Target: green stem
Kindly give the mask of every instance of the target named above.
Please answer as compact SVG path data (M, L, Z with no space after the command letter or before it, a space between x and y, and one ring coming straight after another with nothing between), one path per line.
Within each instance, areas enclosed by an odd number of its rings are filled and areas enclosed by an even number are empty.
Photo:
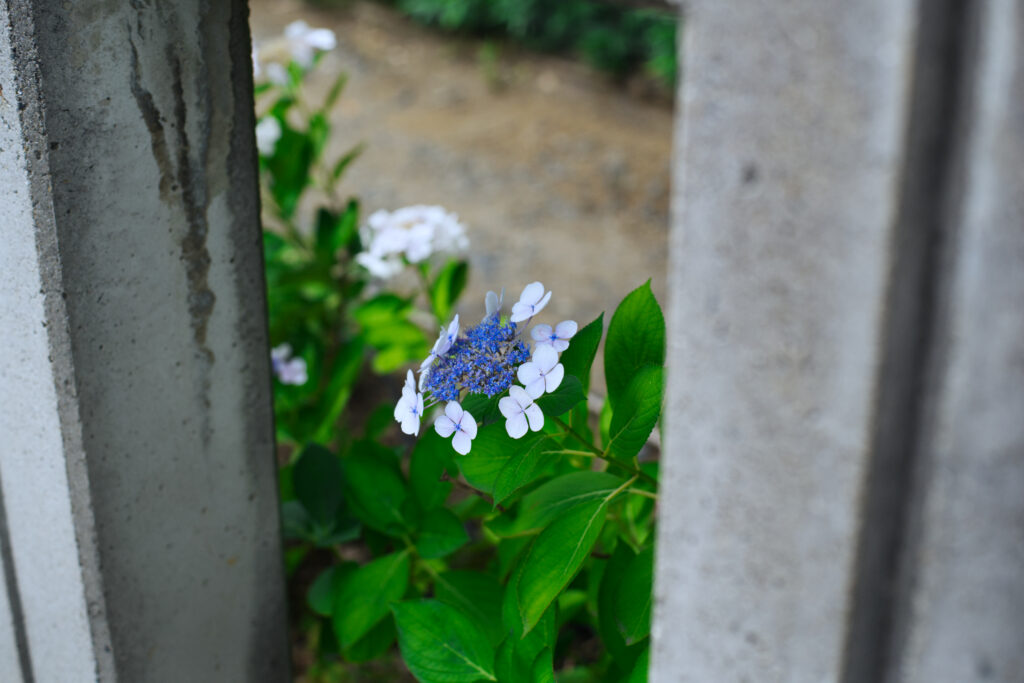
M585 455L591 455L604 461L610 466L618 468L628 474L632 474L652 484L657 485L657 480L643 472L637 467L633 467L621 462L607 457L607 455L587 441L584 437L574 430L569 424L557 417L552 417L552 419L566 431L566 433L572 436L584 446L590 452Z
M631 488L626 492L633 494L649 498L654 500L658 500L658 495L655 493L640 489Z

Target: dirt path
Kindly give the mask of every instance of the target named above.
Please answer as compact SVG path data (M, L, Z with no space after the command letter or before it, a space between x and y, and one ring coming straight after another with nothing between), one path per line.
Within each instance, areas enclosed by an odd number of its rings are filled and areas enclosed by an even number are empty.
M362 197L365 215L378 208L391 209L414 203L440 204L458 213L467 225L471 242L471 278L462 307L475 318L485 290L506 287L513 301L524 284L539 279L555 292L545 322L571 318L585 323L602 310L611 312L623 294L652 276L655 294L664 302L672 112L667 104L632 97L586 67L564 59L518 53L505 47L493 73L505 86L495 90L478 56L479 42L450 40L380 6L357 2L344 9L318 10L295 0L250 0L255 42L280 34L286 24L298 18L335 30L340 46L324 58L317 78L328 84L339 71L351 76L337 112L335 154L361 141L368 149L347 174L345 191Z

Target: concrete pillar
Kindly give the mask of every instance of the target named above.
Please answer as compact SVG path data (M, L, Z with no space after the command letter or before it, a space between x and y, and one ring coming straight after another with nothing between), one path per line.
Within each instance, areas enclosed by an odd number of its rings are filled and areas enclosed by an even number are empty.
M681 88L670 259L669 368L653 638L652 681L747 681L822 682L1019 680L1024 628L1024 434L1020 425L1024 410L1024 247L1021 9L1011 0L975 3L898 0L793 0L783 2L692 0L684 5Z
M287 675L286 621L273 454L273 435L253 128L250 45L245 1L164 3L36 0L0 0L0 269L4 284L0 297L0 560L6 590L0 604L0 679L7 681L282 681Z

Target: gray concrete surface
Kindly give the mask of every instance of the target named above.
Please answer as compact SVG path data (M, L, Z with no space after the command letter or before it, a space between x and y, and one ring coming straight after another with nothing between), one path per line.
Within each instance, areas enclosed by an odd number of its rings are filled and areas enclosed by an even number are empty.
M0 654L18 650L14 665L6 656L0 674L6 682L17 665L26 681L282 681L287 675L286 619L278 521L251 98L249 36L244 2L161 4L6 0L0 4L0 205L3 240L0 343L6 350L0 365L0 476L4 515L0 535L8 610L0 615Z
M917 477L911 551L905 571L906 593L898 633L902 646L890 682L994 681L1005 683L1024 681L1024 7L1013 0L989 0L973 4L960 126L956 191L948 193L947 234L942 267L943 279L935 337L936 348L929 377L930 387Z
M651 681L908 682L1022 681L1024 641L1024 361L1024 170L1022 11L1013 2L719 2L696 0L685 4L684 74L676 155L670 259L670 344Z

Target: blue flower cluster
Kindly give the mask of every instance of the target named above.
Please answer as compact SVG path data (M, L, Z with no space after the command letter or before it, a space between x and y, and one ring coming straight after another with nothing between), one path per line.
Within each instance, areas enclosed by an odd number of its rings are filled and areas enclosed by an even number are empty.
M501 323L497 315L492 315L456 339L446 354L434 361L428 372L425 388L435 398L446 401L459 400L461 390L485 394L490 397L505 391L515 381L517 368L530 359L530 350L517 336L517 326L512 322Z

